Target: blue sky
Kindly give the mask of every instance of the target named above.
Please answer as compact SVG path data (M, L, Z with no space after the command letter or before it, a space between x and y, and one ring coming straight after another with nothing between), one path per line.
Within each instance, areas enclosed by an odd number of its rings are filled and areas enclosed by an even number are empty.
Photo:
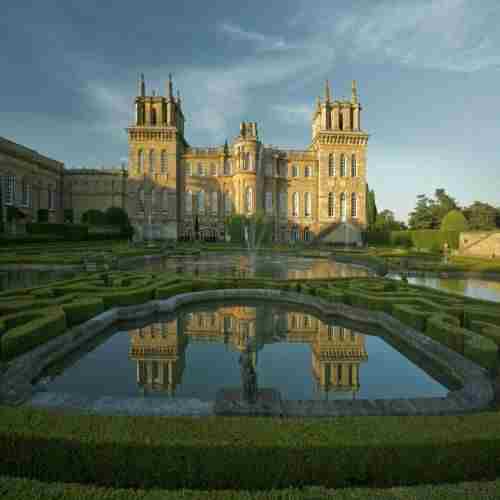
M376 192L379 209L390 208L404 220L421 192L430 194L442 186L464 206L477 199L500 206L500 30L500 2L494 0L345 1L341 0L234 1L153 1L135 2L111 0L59 1L3 0L0 21L0 134L64 162L69 167L115 165L127 157L126 127L132 120L138 73L145 72L149 91L163 92L169 71L174 75L174 88L180 90L186 119L186 136L192 146L218 145L238 134L240 120L257 121L263 143L286 147L307 148L311 137L311 117L316 97L323 93L325 78L330 79L334 97L349 97L351 79L356 79L363 109L362 127L371 134L368 151L368 182Z

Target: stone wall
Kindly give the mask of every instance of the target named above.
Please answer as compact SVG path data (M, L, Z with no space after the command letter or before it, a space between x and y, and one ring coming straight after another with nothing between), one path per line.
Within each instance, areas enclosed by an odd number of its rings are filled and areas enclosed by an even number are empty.
M494 232L465 232L460 234L459 249L459 255L472 256L491 258L500 258L500 231Z

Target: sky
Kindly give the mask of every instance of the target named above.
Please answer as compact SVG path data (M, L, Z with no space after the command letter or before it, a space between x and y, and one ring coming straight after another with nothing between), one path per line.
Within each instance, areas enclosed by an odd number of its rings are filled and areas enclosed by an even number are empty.
M496 0L303 0L203 1L53 0L2 0L0 31L0 135L64 162L68 168L110 166L127 160L127 127L132 122L138 75L144 72L148 90L164 94L169 72L173 74L174 88L181 93L186 123L185 137L192 146L217 146L238 135L240 121L257 121L262 143L299 149L308 147L311 140L311 119L317 96L324 94L325 80L329 78L334 98L349 98L352 78L357 80L362 111L362 127L369 135L367 176L370 187L375 190L378 208L393 210L402 221L415 206L417 194L432 195L436 188L444 188L464 206L478 200L500 206L500 2Z

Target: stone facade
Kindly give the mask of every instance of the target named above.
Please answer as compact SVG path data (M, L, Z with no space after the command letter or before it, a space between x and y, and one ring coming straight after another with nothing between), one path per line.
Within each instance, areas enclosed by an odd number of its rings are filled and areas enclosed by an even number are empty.
M500 258L500 231L494 232L465 232L460 234L459 247L459 253L462 255L492 258Z
M88 209L104 210L112 205L124 208L139 231L147 229L153 234L167 234L189 239L196 237L218 239L225 238L225 224L228 216L262 214L273 229L273 240L284 242L297 240L310 241L317 239L360 242L359 231L366 226L366 154L368 135L361 128L361 110L354 81L350 101L332 99L327 81L324 99L319 99L312 115L312 135L310 147L305 150L282 149L262 144L256 122L241 122L239 134L230 142L217 147L199 148L191 146L185 138L185 122L180 95L174 96L172 80L168 80L166 96L146 95L146 83L142 75L135 103L135 121L128 129L128 168L88 169L65 169L63 164L46 158L31 150L2 139L0 143L0 173L4 178L4 190L9 196L14 185L15 202L29 213L34 221L38 208L50 208L52 221L63 221L63 209L73 209L75 222L80 222L81 216ZM23 202L26 181L32 196Z
M368 136L361 128L360 118L361 110L354 81L350 101L332 100L327 82L324 100L319 100L312 116L312 142L307 150L288 150L263 145L259 138L257 122L241 122L239 134L230 142L218 147L198 148L190 146L184 136L184 117L180 96L174 97L171 78L167 86L167 96L147 96L143 76L139 84L139 94L135 101L135 123L128 129L129 145L129 169L128 208L130 217L138 224L149 221L156 225L175 221L178 225L178 235L190 239L199 231L201 237L224 238L224 222L231 214L250 215L261 212L272 226L274 241L309 240L324 238L337 229L340 223L348 222L352 228L351 236L366 226L365 196L366 192L366 151Z

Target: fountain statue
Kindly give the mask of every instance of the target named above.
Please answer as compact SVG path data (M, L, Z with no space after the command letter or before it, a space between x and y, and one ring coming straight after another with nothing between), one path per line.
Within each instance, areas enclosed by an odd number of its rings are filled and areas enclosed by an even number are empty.
M250 341L248 341L243 352L242 353L239 360L242 379L242 387L243 385L242 398L246 404L256 404L258 390L257 387L257 375L251 357L252 351Z

